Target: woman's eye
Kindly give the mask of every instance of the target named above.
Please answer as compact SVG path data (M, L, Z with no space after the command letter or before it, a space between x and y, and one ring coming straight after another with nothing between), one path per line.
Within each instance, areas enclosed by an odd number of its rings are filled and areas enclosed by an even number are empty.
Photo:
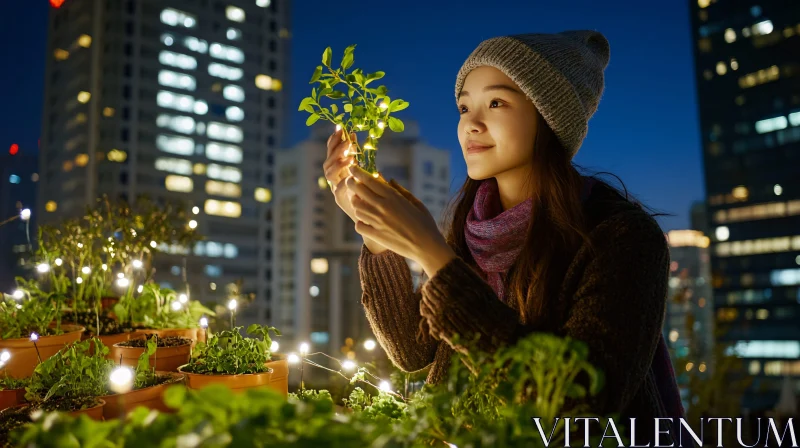
M468 111L466 110L466 106L463 105L458 107L459 114L463 114ZM492 108L492 104L497 103L499 104L497 105L504 103L500 100L493 100L489 102L489 107Z
M491 108L491 104L496 103L502 103L502 101L498 100L493 100L490 102L490 106Z
M459 106L458 108L459 114L463 114L465 111L463 110L467 107L465 106Z

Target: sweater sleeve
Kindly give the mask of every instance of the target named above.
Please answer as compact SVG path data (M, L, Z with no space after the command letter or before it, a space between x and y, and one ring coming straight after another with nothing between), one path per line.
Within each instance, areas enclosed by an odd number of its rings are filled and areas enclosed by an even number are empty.
M429 337L418 340L417 335L421 320L420 307L421 293L414 290L410 270L404 258L397 254L388 250L380 254L372 254L363 244L358 263L363 294L362 301L367 319L378 341L386 352L390 360L403 371L412 372L420 370L431 364L434 360L439 341Z
M568 273L565 282L576 282L569 297L561 297L570 302L561 334L588 343L589 361L604 372L606 381L601 393L591 399L590 406L595 412L614 412L625 408L642 384L651 364L662 328L665 308L669 258L668 246L656 221L637 210L635 216L626 212L603 223L592 232L593 250L581 271ZM460 259L454 259L434 275L422 289L421 313L426 318L432 335L449 343L456 350L464 352L465 348L453 344L451 335L471 336L479 334L478 347L489 352L502 345L512 344L520 337L536 329L522 327L517 313L499 300L490 287Z

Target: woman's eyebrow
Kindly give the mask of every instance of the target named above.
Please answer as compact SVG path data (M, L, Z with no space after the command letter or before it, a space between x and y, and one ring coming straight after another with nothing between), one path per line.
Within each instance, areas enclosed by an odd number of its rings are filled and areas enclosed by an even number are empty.
M483 88L483 92L495 90L501 90L510 92L518 94L522 93L513 87L507 85L501 84L497 85L490 85ZM469 92L462 90L459 96L460 99L463 96L469 96Z

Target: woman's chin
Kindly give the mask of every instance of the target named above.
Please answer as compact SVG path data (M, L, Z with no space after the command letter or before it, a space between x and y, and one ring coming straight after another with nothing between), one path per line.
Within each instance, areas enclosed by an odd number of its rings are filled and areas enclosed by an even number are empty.
M479 181L487 179L493 177L494 173L483 170L470 170L468 167L468 177L474 180Z

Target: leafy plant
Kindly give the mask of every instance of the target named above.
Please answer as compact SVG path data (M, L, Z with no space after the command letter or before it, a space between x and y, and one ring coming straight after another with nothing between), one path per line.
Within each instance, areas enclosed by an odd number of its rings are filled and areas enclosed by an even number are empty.
M138 359L137 366L135 370L134 385L134 389L139 389L152 386L158 384L159 381L154 368L152 368L149 362L149 358L156 353L157 347L156 339L148 339L146 343L146 348Z
M148 328L198 328L201 316L216 316L215 312L195 300L188 300L184 303L180 302L179 296L174 290L162 287L156 283L151 283L144 284L140 296L125 302L118 303L114 307L115 314L123 321L128 321L143 325ZM179 305L177 311L173 306L176 301Z
M109 374L114 366L113 362L105 358L109 350L99 339L93 338L65 346L56 354L39 364L35 369L30 379L30 383L26 389L26 401L41 405L51 400L67 400L85 397L96 397L104 395ZM91 344L94 344L94 354L91 353Z
M376 173L375 157L379 140L387 126L394 132L403 132L405 123L390 114L407 109L409 103L400 99L391 100L385 85L370 89L369 84L384 77L386 73L379 71L365 75L361 69L354 69L348 74L347 70L353 65L355 44L346 48L338 68L332 67L332 51L329 46L323 52L322 65L316 67L309 84L319 83L319 89L312 88L311 96L303 99L297 110L310 113L305 125L310 126L322 119L342 126L344 130L343 135L349 141L353 132L369 132L363 147L359 145L358 140L352 141L357 161L360 167L371 173ZM339 105L333 102L328 107L324 107L321 102L323 97L333 100L341 100L342 106L340 111ZM344 90L337 90L336 86L342 86Z
M261 339L243 337L240 332L244 327L237 327L232 330L220 331L211 336L206 343L199 342L193 353L190 363L181 370L185 372L203 374L224 374L228 375L260 373L270 371L266 364L272 358L270 349L272 341L268 332L273 332L276 336L280 336L280 332L276 328L253 324L248 327L247 333L252 335L261 336Z
M381 391L376 395L368 395L361 387L356 387L351 393L349 397L343 400L345 406L356 412L361 412L366 417L371 419L386 418L393 420L399 419L404 416L407 404L397 399L392 395Z
M0 391L5 390L11 390L23 388L27 387L29 382L29 378L15 378L5 375L0 378Z
M289 393L290 398L294 400L307 402L312 401L324 400L333 403L333 399L329 391L327 390L302 389L295 393Z
M60 334L61 330L58 320L54 326L50 326L58 316L58 308L54 299L55 295L46 293L39 290L34 281L29 282L18 277L17 282L24 297L16 300L12 295L4 295L0 301L0 339L9 339L29 337L31 333L35 332L41 336Z

